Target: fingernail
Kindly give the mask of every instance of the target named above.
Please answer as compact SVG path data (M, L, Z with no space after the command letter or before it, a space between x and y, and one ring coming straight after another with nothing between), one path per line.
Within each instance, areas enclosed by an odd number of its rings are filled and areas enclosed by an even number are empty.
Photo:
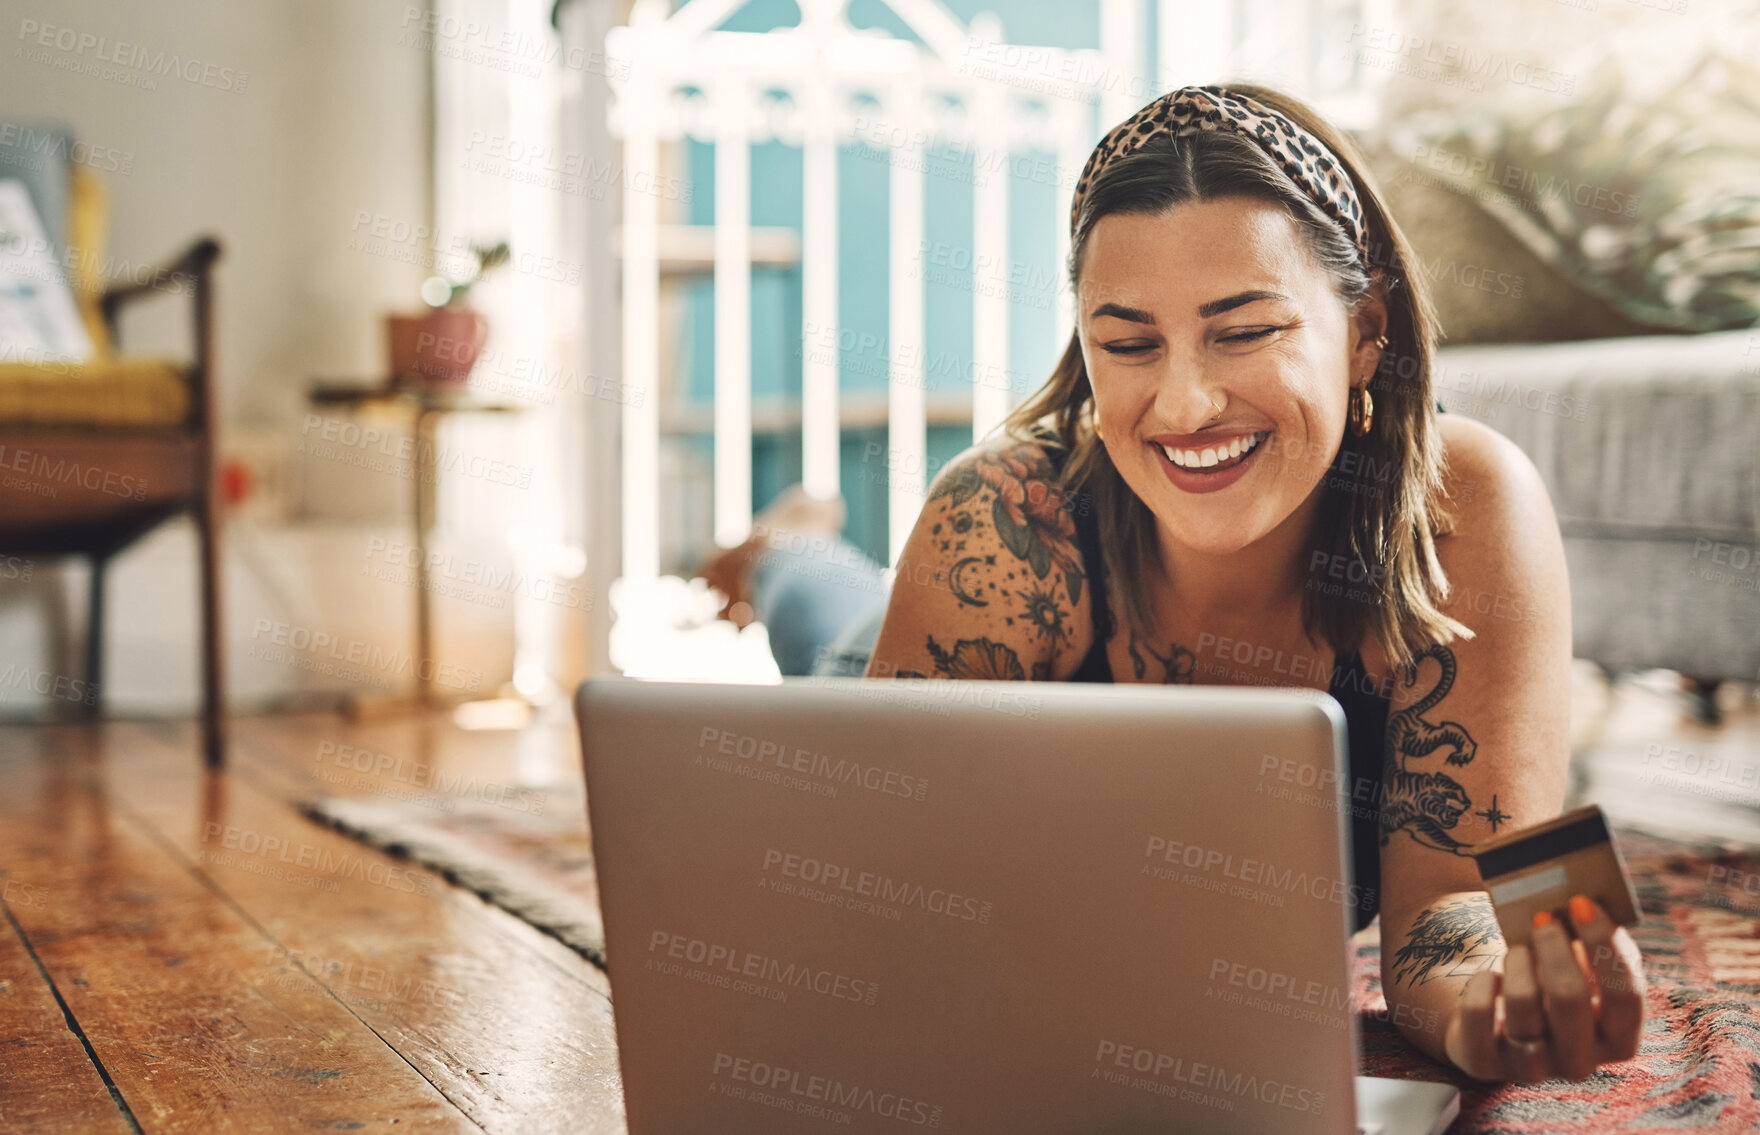
M1552 924L1554 920L1550 912L1544 911L1539 911L1534 914L1532 924L1534 928L1539 928Z
M1596 912L1593 902L1585 895L1577 894L1572 897L1569 905L1571 918L1576 925L1581 926L1593 920Z

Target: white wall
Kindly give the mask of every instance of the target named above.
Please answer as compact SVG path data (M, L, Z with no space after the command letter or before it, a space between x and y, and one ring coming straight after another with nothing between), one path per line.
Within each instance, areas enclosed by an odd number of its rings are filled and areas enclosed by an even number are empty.
M430 224L428 54L409 10L430 5L393 0L9 0L0 29L0 122L64 122L83 141L127 157L125 170L100 171L110 196L109 254L122 264L161 263L201 234L215 234L225 247L217 284L218 386L222 421L291 450L299 443L306 385L315 377L366 379L383 371L382 314L416 306L424 244L406 241L391 255L351 248L360 212L412 226ZM290 619L313 610L364 638L409 650L409 589L353 595L348 581L324 576L322 550L339 537L331 516L355 525L342 540L349 549L407 522L408 480L381 476L349 479L340 491L294 500L287 514L312 522L282 530L276 509L243 521L228 538L229 669L244 703L325 683L311 674L283 667L264 672L246 662L256 618ZM109 693L123 709L184 709L196 701L194 545L189 525L168 526L119 559L112 568ZM0 572L0 670L15 664L78 673L84 571L42 563L28 583ZM185 351L188 299L167 296L123 322L130 350ZM309 571L279 571L280 593L264 585L246 542L286 564L307 563ZM17 687L0 689L0 708L60 708ZM199 81L157 72L175 58ZM73 600L68 614L53 609L63 583ZM325 482L300 474L294 457L293 486ZM245 433L235 428L222 431L223 448ZM73 649L53 648L71 635Z
M255 0L244 4L203 0L12 0L0 28L7 65L0 69L0 119L56 119L71 125L83 140L134 155L128 173L103 173L111 198L110 253L133 264L165 258L200 233L215 233L227 247L220 269L218 332L222 407L228 419L257 420L293 413L311 375L368 373L380 367L379 311L411 304L423 272L415 265L349 250L351 227L357 209L424 223L428 216L426 53L399 43L408 6L401 0ZM99 60L123 44L216 67L215 84L242 71L244 89L231 91ZM156 82L156 91L33 61L14 53L28 45L64 63L89 63ZM31 22L105 40L108 46L62 52L21 34ZM154 313L141 344L171 346L181 342L181 314L168 299Z

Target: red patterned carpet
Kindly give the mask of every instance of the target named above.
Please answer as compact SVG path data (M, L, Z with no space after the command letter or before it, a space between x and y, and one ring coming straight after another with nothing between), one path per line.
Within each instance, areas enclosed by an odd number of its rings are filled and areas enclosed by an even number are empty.
M1680 1131L1743 1132L1760 1130L1760 869L1760 848L1664 839L1626 828L1616 828L1618 841L1640 898L1644 918L1631 932L1645 958L1650 991L1645 1034L1638 1057L1619 1065L1605 1065L1587 1081L1488 1085L1473 1081L1413 1050L1388 1020L1379 978L1379 949L1372 934L1359 937L1353 997L1362 1031L1361 1074L1453 1082L1462 1089L1462 1112L1453 1133L1584 1133Z

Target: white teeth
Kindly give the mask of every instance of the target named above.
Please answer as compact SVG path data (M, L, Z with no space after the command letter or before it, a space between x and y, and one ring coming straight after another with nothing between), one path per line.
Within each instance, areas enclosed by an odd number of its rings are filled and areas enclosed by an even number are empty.
M1256 433L1249 436L1233 438L1227 445L1197 450L1193 449L1179 450L1163 445L1162 450L1170 462L1183 468L1208 468L1239 457L1253 450L1266 435L1262 433Z

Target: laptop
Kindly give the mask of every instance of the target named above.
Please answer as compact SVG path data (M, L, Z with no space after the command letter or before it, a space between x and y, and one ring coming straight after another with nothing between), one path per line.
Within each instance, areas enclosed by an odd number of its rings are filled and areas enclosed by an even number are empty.
M631 1135L683 1132L1117 1132L1166 1131L1432 1135L1452 1123L1460 1104L1453 1085L1358 1078L1348 939L1361 893L1348 872L1347 815L1323 786L1347 784L1343 713L1328 695L1297 690L825 678L746 686L589 679L576 697L626 1108Z

